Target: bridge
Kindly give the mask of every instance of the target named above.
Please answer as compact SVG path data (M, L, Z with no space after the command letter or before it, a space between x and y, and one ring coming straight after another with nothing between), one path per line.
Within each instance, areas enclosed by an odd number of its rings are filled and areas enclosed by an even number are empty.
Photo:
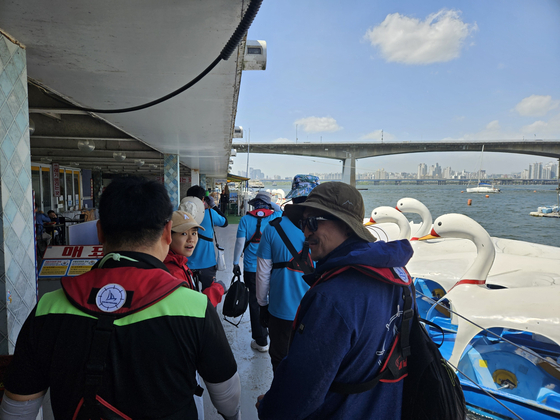
M432 142L354 143L238 143L231 145L240 153L257 153L287 155L294 155L318 157L342 160L343 167L342 171L343 181L352 185L356 186L356 159L399 154L434 152L473 152L482 151L483 147L485 152L491 152L525 154L560 159L560 141L556 140L504 141L452 142Z

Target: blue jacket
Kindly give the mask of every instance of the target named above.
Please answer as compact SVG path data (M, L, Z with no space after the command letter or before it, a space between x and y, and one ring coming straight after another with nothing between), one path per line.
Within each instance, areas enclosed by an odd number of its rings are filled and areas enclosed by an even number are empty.
M36 218L37 234L40 235L44 232L44 223L51 223L52 221L48 216L43 213L36 212Z
M214 209L206 209L204 218L201 225L205 230L199 229L199 239L197 244L191 257L188 258L187 266L191 269L203 269L215 266L216 264L216 255L214 245L214 237L213 226L221 227L226 225L226 218L222 217ZM212 223L210 216L210 211L212 216ZM210 239L208 240L202 239L204 237Z
M312 287L302 299L288 356L278 366L270 389L266 394L259 407L259 419L267 420L284 419L340 419L366 419L400 420L403 382L380 383L374 388L361 394L343 395L328 390L334 381L353 384L367 382L376 376L387 352L400 326L403 306L401 287L380 281L354 270L347 270ZM412 256L412 249L408 241L381 242L367 243L358 239L349 239L318 263L315 273L303 277L312 285L326 270L356 264L380 268L404 266Z
M270 275L269 294L269 313L278 318L291 321L295 319L296 312L302 298L309 288L309 286L303 279L303 273L298 271L286 267L273 269ZM273 263L281 263L291 261L293 257L275 228L269 225L264 229L257 253L257 257L262 259L269 260ZM297 251L301 251L305 238L303 232L298 228L286 217L282 217L280 225Z

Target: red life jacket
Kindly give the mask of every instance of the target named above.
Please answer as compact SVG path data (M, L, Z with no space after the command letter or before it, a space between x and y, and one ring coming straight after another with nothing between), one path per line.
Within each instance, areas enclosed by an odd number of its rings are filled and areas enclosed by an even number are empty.
M262 235L261 230L261 225L262 219L271 215L274 213L274 210L268 209L255 209L246 213L257 218L257 224L255 232L249 240L245 243L243 251L252 243L259 243Z
M72 304L84 312L94 316L97 320L86 366L86 382L84 388L84 395L79 402L74 413L73 420L89 420L114 419L130 420L128 416L104 400L98 395L103 379L108 348L114 328L115 319L124 317L147 308L169 295L180 287L189 287L187 283L176 278L162 269L150 269L131 267L118 267L109 269L94 269L82 275L77 279L73 277L63 277L61 281L62 287L67 297ZM194 393L201 393L198 389Z

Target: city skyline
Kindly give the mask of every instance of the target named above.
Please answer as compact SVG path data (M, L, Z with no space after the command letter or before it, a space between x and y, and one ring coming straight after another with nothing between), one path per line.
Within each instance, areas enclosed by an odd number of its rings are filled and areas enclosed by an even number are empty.
M480 169L475 171L456 170L449 166L443 167L437 162L434 164L419 163L415 172L397 171L388 171L383 168L379 168L373 171L365 172L356 170L356 180L373 179L385 179L404 178L427 179L463 179L508 178L531 179L557 179L558 175L558 163L553 161L545 163L541 162L530 163L529 167L517 172L505 173L494 173L488 172L484 169ZM277 174L272 175L264 173L261 169L249 166L249 175L250 179L266 180L289 179L294 176L284 176ZM309 171L311 172L297 172L316 175L323 179L340 179L343 173L339 172L322 172L324 173ZM247 176L247 170L238 170L236 175Z

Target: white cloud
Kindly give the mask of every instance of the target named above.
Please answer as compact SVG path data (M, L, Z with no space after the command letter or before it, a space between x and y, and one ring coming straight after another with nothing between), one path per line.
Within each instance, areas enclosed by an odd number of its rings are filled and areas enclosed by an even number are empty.
M550 95L546 96L542 95L532 95L525 98L520 102L516 105L515 110L522 116L544 116L550 111L558 107L560 103L560 101L558 100L553 101Z
M369 133L365 135L360 137L360 140L378 140L380 141L382 137L382 130L376 130L374 131ZM395 139L395 136L387 132L383 132L383 140L386 141L390 141Z
M550 118L548 121L539 120L527 125L517 128L503 129L497 120L492 121L486 125L484 129L480 131L471 133L467 133L457 138L450 137L442 139L444 141L475 141L486 140L490 141L507 140L519 141L523 139L529 140L536 139L556 139L560 138L560 113Z
M461 50L468 35L478 29L477 25L464 23L460 18L460 11L443 9L436 13L431 14L423 21L396 13L388 15L382 23L366 32L365 37L374 47L379 47L382 55L387 61L408 64L418 64L418 65L449 61L459 57Z
M274 140L273 139L272 143L295 143L294 140L292 140L285 138L278 138Z
M341 130L343 127L339 126L334 118L330 117L309 117L305 118L299 119L294 122L295 125L302 126L305 132L333 132Z
M548 121L544 121L540 120L528 125L522 127L521 131L528 139L532 138L545 139L556 139L560 138L560 114L557 114Z
M501 128L501 127L498 120L494 120L487 124L486 129L486 130L490 131L494 131L502 129Z

